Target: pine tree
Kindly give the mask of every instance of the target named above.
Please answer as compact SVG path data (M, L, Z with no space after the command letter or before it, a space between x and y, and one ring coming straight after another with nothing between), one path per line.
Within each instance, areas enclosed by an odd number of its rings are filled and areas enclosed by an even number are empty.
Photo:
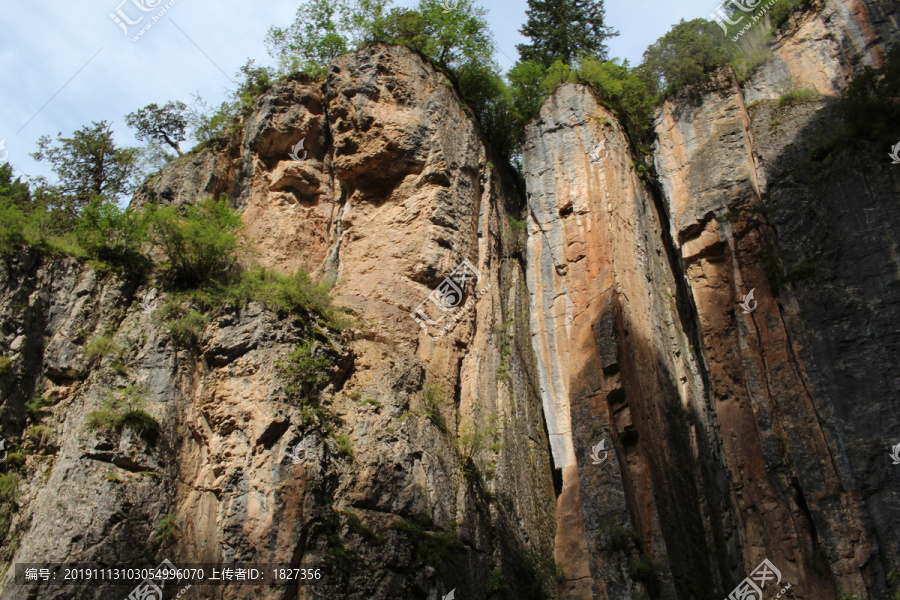
M608 38L619 34L604 24L604 12L603 0L528 0L529 7L527 11L528 21L520 32L531 40L533 44L521 44L517 46L523 61L536 60L548 68L557 60L570 64L585 56L591 56L601 60L606 60L608 49L604 41Z

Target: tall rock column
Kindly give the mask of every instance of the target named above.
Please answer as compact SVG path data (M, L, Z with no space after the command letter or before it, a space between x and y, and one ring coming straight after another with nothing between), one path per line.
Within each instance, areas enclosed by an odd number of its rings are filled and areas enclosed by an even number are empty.
M807 371L771 281L772 273L781 268L773 230L768 226L761 197L766 195L766 170L758 164L748 116L740 89L729 72L722 72L700 99L682 96L664 104L657 119L658 146L655 159L672 228L696 308L703 360L709 374L712 397L739 518L735 531L743 560L728 565L736 582L767 557L804 598L830 597L836 593L830 571L816 563L826 554L841 588L850 594L866 592L860 568L868 560L871 547L862 510L835 463L828 433L809 386ZM752 291L755 299L739 304Z
M616 120L585 88L566 83L550 98L525 133L524 164L529 196L528 274L534 347L555 467L560 471L562 484L557 506L556 554L566 573L561 598L626 599L638 585L656 595L675 597L675 577L681 575L718 581L709 550L721 536L721 527L704 522L712 512L719 519L722 506L704 507L704 489L718 477L713 461L706 462L710 423L706 422L703 385L680 314L680 288L671 266L656 206L635 171L626 138ZM595 449L603 441L610 455Z

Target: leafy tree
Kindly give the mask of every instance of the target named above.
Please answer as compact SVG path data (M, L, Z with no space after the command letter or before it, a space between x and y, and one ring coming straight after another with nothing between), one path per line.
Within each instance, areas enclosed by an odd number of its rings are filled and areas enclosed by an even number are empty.
M370 41L374 41L373 32L377 30L376 23L381 19L390 0L307 0L298 7L294 22L285 28L273 27L269 29L265 41L270 55L277 59L282 73L303 71L317 78L324 76L328 64L335 58Z
M472 0L460 0L451 11L446 10L439 0L421 0L415 9L394 9L383 19L375 24L377 28L374 36L388 43L404 45L430 58L438 67L448 71L456 79L460 70L466 67L480 69L486 67L499 74L499 69L492 58L495 47L489 27L484 17L486 10L476 6Z
M77 130L68 138L63 138L60 132L54 142L48 135L38 139L38 151L30 155L36 160L49 162L59 181L55 186L47 186L59 197L53 202L57 202L71 214L75 215L85 206L95 199L115 200L131 193L136 187L137 163L134 149L116 146L110 126L105 120Z
M275 73L268 68L255 66L255 60L248 60L238 71L236 75L242 80L233 94L234 100L239 103L240 110L245 116L250 114L256 102L257 98L270 89L275 82Z
M603 23L605 13L603 0L528 0L527 21L520 33L531 39L532 44L521 44L517 46L523 61L534 60L549 68L557 59L567 64L573 63L585 56L591 56L603 59L607 57L608 48L604 42L608 38L619 34Z
M242 221L239 214L228 206L224 199L216 200L208 197L194 205L180 208L171 206L159 207L148 205L146 209L152 237L165 254L177 281L188 286L195 286L226 275L237 266L237 253L241 248Z
M26 218L21 208L7 197L0 196L0 256L7 258L13 257L21 246L25 244L25 240L24 233Z
M699 82L708 78L708 73L711 69L728 63L731 56L725 45L724 33L716 23L699 18L691 21L682 20L643 53L643 64L647 71L654 94L658 91L664 94L670 94L688 84Z
M13 169L9 163L0 165L0 199L8 199L11 203L21 207L25 207L29 205L31 200L31 196L28 184L22 182L20 176L13 180Z
M537 114L547 95L543 83L547 70L540 62L533 60L517 62L507 74L513 92L513 108L518 122L527 122Z
M150 104L139 110L126 115L126 122L128 126L137 129L136 138L142 141L149 140L159 143L165 143L174 149L178 155L183 156L178 143L185 140L185 131L187 124L188 109L186 105L179 101L170 101L160 107L156 104Z
M585 59L579 72L580 81L591 86L602 103L614 112L626 129L636 147L643 145L649 147L653 134L651 128L653 114L657 99L652 92L652 87L646 67L642 65L636 68L629 68L627 60L620 64L616 60L604 61Z
M256 61L248 60L235 75L241 80L228 99L222 102L218 108L213 108L197 94L192 105L187 112L187 118L194 137L201 145L212 145L221 144L238 126L242 117L251 113L258 97L264 93L275 83L275 73L267 68L254 66Z

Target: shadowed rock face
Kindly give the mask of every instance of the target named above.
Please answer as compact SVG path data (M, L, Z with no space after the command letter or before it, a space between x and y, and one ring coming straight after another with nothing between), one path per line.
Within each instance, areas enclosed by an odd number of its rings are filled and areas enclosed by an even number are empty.
M137 209L150 199L181 205L221 194L240 210L260 263L284 273L302 268L332 284L337 304L351 312L355 322L340 333L313 317L285 317L256 302L218 314L187 344L177 344L161 313L169 294L161 285L95 271L73 259L52 259L27 251L0 271L0 353L12 360L0 380L2 429L25 455L17 503L0 554L6 563L56 561L123 564L251 561L296 567L316 561L330 565L326 583L307 587L227 586L193 590L183 599L439 599L454 589L459 600L508 598L721 600L765 558L780 571L781 585L763 590L770 599L789 581L794 598L875 597L900 559L900 496L886 449L900 440L896 417L900 386L891 369L898 360L898 180L886 157L845 155L830 166L808 158L834 116L831 97L782 108L774 100L788 84L835 94L861 65L876 63L895 35L890 5L828 2L820 13L799 14L772 58L743 88L724 70L707 87L668 99L656 115L655 180L639 174L624 129L585 87L565 83L526 130L523 151L526 198L507 175L495 170L472 117L443 77L408 50L376 45L335 61L324 84L292 79L269 89L223 148L197 151L170 163L131 203ZM287 393L279 364L304 339L331 350L335 361L320 402L332 429L312 427L310 409ZM161 429L157 440L90 430L87 415L127 386L140 386ZM131 587L16 587L11 566L0 583L0 599L125 598ZM444 312L428 298L464 260L473 275L455 312ZM29 416L24 404L38 395L52 404ZM757 305L747 314L738 304L752 288ZM823 57L821 69L807 69L809 56ZM169 537L160 525L175 520Z
M892 307L898 302L893 241L899 231L890 207L898 193L885 156L846 157L855 172L848 186L845 165L814 163L808 155L836 117L831 97L787 108L770 99L793 87L816 87L814 74L791 60L788 46L805 59L825 51L836 37L848 45L838 62L825 61L822 70L849 75L884 50L854 33L877 25L856 20L822 23L859 5L828 5L824 13L795 16L794 35L775 44L776 54L742 90L729 72L720 72L704 90L687 91L666 102L657 113L654 160L660 186L645 186L634 173L630 149L614 118L585 89L565 84L548 100L526 134L524 161L529 210L528 273L534 351L555 466L561 470L562 491L557 504L556 560L569 564L563 598L628 598L637 582L654 597L722 598L767 557L797 598L836 598L839 592L864 597L885 587L884 573L897 565L897 493L883 475L890 462L887 450L896 437L897 384L889 374L896 360ZM595 465L590 452L603 439L613 439L612 468ZM643 552L666 560L648 577ZM753 312L744 312L738 303L753 289ZM835 76L826 92L836 93L847 80ZM804 32L814 26L827 28L825 40ZM883 15L886 8L875 3L867 7Z

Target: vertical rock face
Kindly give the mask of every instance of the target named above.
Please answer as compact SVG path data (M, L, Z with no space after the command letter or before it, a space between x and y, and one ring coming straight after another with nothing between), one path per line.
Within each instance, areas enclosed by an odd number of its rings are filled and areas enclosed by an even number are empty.
M141 309L151 286L91 271L76 263L22 258L3 280L2 306L13 373L4 380L6 418L21 429L25 421L24 403L36 394L56 394L42 422L53 429L52 440L27 455L13 562L56 560L125 564L166 557L176 563L247 561L297 566L315 561L329 565L329 581L311 588L223 587L208 592L219 598L436 598L456 589L458 597L476 598L500 592L527 594L555 586L552 563L554 495L550 454L538 395L528 362L527 296L521 270L500 260L522 250L505 210L518 202L513 185L494 172L471 115L461 108L448 81L407 49L377 47L337 60L324 85L289 80L264 94L238 134L220 151L202 150L170 165L133 204L138 207L149 199L179 204L222 194L240 209L262 264L286 272L302 267L333 282L338 304L351 310L357 323L341 336L312 319L283 318L255 303L217 316L188 349L175 344L159 312L166 292ZM289 397L277 365L304 338L329 347L338 358L322 409L335 418L330 435L310 425L310 410ZM86 414L125 386L141 386L162 431L155 445L130 434L102 437L85 427ZM478 272L464 289L463 306L442 318L428 295L465 260ZM102 584L78 597L124 597L128 591ZM11 585L11 567L2 584L2 598L28 598L28 589ZM70 598L70 588L43 586L40 598ZM423 302L430 323L424 331L409 314ZM176 522L175 535L162 539L157 528L167 518ZM103 336L108 352L85 353L87 343Z
M563 598L628 598L637 586L655 597L723 597L765 558L777 567L796 598L835 598L840 593L862 596L884 589L886 571L897 566L897 493L884 474L889 444L896 438L897 387L888 374L896 363L894 328L887 324L897 303L894 212L889 215L897 186L886 159L846 158L855 168L849 185L845 166L818 164L808 156L836 115L829 98L787 108L767 100L793 88L809 87L836 94L858 66L877 63L885 48L873 31L896 38L888 6L829 4L822 13L798 15L795 34L775 44L775 56L742 89L728 72L719 73L703 93L685 93L665 102L657 116L654 160L660 187L644 185L635 174L628 146L613 117L585 90L565 84L545 105L527 132L524 164L529 201L528 280L532 309L533 341L555 467L561 471L562 491L557 504L556 560L569 565ZM604 473L590 450L610 434L616 468ZM833 54L811 71L790 57L794 51L806 57ZM869 21L859 17L863 9L883 16ZM869 385L880 391L878 401L866 393ZM662 560L649 570L646 554ZM745 311L739 304L752 291ZM867 213L870 229L860 228ZM829 35L812 35L817 26Z
M223 195L240 211L262 265L286 273L302 268L332 285L337 304L350 312L351 324L341 333L315 317L283 316L256 301L216 314L189 343L178 342L162 314L171 294L162 286L26 251L0 271L0 353L11 360L0 376L3 432L17 432L18 498L2 542L0 598L124 598L130 590L103 583L89 587L13 586L13 563L60 561L121 565L168 558L175 564L245 561L295 566L321 562L329 566L326 583L307 587L229 586L190 591L198 598L437 599L455 589L459 600L508 598L721 600L766 558L781 574L763 590L771 599L788 583L793 598L879 597L900 558L900 490L886 450L900 441L898 364L898 179L886 157L844 154L831 165L809 157L835 117L832 98L783 107L773 101L787 85L836 94L862 65L877 64L896 35L893 4L829 1L820 12L795 15L791 35L775 43L775 56L742 86L724 70L703 89L671 98L657 111L653 177L637 166L623 128L586 88L566 83L547 101L526 132L523 154L526 193L493 166L471 114L459 103L447 79L406 49L374 46L335 61L324 84L292 78L267 91L223 148L198 150L169 164L132 202L185 204ZM290 394L279 365L303 341L335 358L317 410ZM140 393L161 428L157 439L91 430L88 416L112 397Z
M677 492L686 510L680 518L695 518L693 530L704 544L698 488L689 471L676 474L664 472L667 462L691 461L691 447L683 431L684 421L672 418L703 398L697 368L677 312L678 283L669 267L655 205L632 165L626 137L610 113L600 106L585 88L567 84L552 97L528 132L524 163L529 199L528 283L532 301L533 340L555 466L562 471L562 492L558 500L557 561L574 567L566 570L569 588L562 597L583 598L629 598L632 592L625 565L645 553L665 554L662 517L653 496ZM668 573L659 581L647 585L672 597L675 591ZM610 454L599 466L591 449L603 441Z
M863 66L883 67L886 54L898 38L897 3L883 0L825 0L815 11L799 12L791 16L787 26L789 32L773 42L771 49L773 56L763 64L743 86L744 101L749 104L762 100L775 98L792 89L811 89L826 95L837 95ZM746 22L738 22L734 29L744 26ZM752 37L755 30L749 30L747 36Z

